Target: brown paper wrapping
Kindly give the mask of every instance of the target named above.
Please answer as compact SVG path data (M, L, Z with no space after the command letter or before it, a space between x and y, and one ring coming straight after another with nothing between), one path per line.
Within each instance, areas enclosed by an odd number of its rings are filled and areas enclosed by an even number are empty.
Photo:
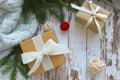
M80 22L81 24L85 25L89 19L89 18L93 16L91 15L81 11L80 11L78 12L77 12L76 16L76 20ZM94 31L98 33L98 30L96 25L94 21L92 21L92 22L88 27ZM106 10L102 8L100 8L100 10L96 13L99 13L107 15L109 17L111 13ZM91 10L89 4L87 0L86 0L82 6L83 7L88 8L86 9ZM99 23L101 27L101 30L104 28L105 22L104 22L97 18L97 20ZM99 6L93 3L94 9L96 9L96 7Z
M65 54L60 54L62 55L49 56L51 60L54 67L55 68L61 66L61 65L66 63L66 61L64 55ZM21 42L20 45L23 51L23 54L25 52L36 51L34 44L32 40L33 39L28 39L28 40ZM51 39L58 43L58 40L55 34L54 30L52 30L50 31L45 33L41 35L42 38L44 43L48 41L47 40ZM45 71L42 64L41 64L39 68L32 74L35 75L36 75ZM28 64L30 68L31 69L35 62L34 60L33 62L32 62Z

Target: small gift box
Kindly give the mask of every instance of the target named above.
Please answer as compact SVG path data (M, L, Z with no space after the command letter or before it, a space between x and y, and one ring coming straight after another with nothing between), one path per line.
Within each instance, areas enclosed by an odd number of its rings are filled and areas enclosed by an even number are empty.
M67 63L66 62L64 55L65 54L60 53L63 51L64 52L66 51L62 49L62 51L60 51L61 47L57 44L58 42L58 40L55 34L54 30L50 30L52 31L46 32L43 34L32 38L24 41L20 43L20 45L24 53L22 54L23 62L24 64L29 63L28 66L29 64L30 69L34 67L35 69L37 64L37 68L36 70L32 69L35 71L32 71L28 74L31 74L36 75L45 71L47 71L51 69L55 68L62 65L63 64ZM35 58L35 60L33 61L28 59L33 59ZM34 57L36 57L37 54L37 59ZM39 58L42 57L44 58ZM36 52L33 52L34 51Z
M77 7L74 5L72 5L72 7L80 11L78 12L77 12L76 16L76 20L82 24L86 26L83 27L88 27L94 31L97 32L99 32L100 28L102 30L107 20L111 13L104 9L93 3L91 2L93 1L88 1L86 0L82 6L82 7L77 6Z

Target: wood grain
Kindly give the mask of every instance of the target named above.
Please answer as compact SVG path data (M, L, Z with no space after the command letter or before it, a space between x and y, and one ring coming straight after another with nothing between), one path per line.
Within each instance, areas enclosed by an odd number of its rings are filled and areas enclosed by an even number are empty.
M50 17L48 20L54 23L54 29L60 43L62 43L66 45L70 48L72 52L68 54L65 55L67 60L66 64L60 67L44 73L36 76L30 76L32 77L28 80L120 80L120 18L118 14L119 13L115 11L113 7L105 3L101 0L93 0L93 2L102 7L106 9L111 12L112 12L112 14L107 23L103 31L104 38L101 40L100 41L99 35L88 29L86 30L81 29L82 25L79 23L75 21L75 13L73 13L65 11L66 16L65 21L69 21L70 23L70 27L69 31L64 32L60 30L59 26L60 24L60 22L58 22L53 18ZM97 75L92 75L87 69L87 64L89 60L90 59L95 56L96 56L103 60L106 64L106 67L104 71ZM2 76L4 75L0 75L0 80L9 80L8 73L8 75ZM24 80L23 78L19 73L17 79L18 80ZM42 27L40 32L38 33L43 33L43 27Z

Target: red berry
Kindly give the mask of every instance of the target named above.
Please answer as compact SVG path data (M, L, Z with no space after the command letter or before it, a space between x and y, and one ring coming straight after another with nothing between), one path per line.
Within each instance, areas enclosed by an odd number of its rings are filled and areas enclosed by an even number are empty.
M68 30L70 25L69 24L68 22L64 21L65 22L61 22L60 26L61 30L66 31Z

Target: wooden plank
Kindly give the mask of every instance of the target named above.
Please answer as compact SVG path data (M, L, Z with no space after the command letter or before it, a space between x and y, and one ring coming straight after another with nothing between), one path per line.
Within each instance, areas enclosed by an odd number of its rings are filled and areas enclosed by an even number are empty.
M106 31L106 37L107 39L106 44L107 42L106 48L107 50L106 51L107 55L106 56L107 66L106 71L107 79L112 80L119 80L120 73L119 68L120 67L119 64L120 64L119 59L120 61L119 57L120 53L119 54L119 49L120 45L119 47L120 43L119 45L120 39L120 35L119 30L120 32L119 21L118 23L119 19L118 16L116 12L114 12L113 16L112 14L113 19L112 17L110 21L109 24L110 22L109 26Z
M70 78L69 76L68 80L86 80L86 31L82 30L82 26L84 26L78 23L80 22L75 21L75 14L73 14L71 22L71 27L69 33L69 46L72 51L71 55L70 53L70 57L69 61L70 67L69 66L70 70Z
M109 20L108 21L107 25L106 23L105 34L105 43L104 41L105 47L105 52L106 56L105 54L106 66L106 76L107 78L105 79L110 80L119 80L120 73L119 70L119 63L120 65L119 60L119 54L120 56L119 49L119 41L120 43L119 37L120 39L119 34L120 36L119 31L120 31L119 26L119 20L117 12L111 10L114 8L112 8L110 9L109 9L112 13L112 14ZM110 8L110 6L108 7L109 8Z
M109 23L110 22L111 24L111 22L110 18L109 20L107 23L103 32L103 35L104 36L102 40L100 40L99 35L100 34L97 34L92 31L88 29L87 34L87 60L90 61L88 60L95 56L99 58L105 62L106 62L106 55L107 55L109 54L104 51L108 50L106 48L106 36L105 38L106 34L105 32L104 34L104 31L108 30L109 26L110 28ZM101 73L97 75L93 75L88 72L87 76L87 80L107 80L107 75L106 77L107 73L106 75L106 68L105 70L101 72ZM111 9L111 7L107 6L106 5L106 4L97 0L93 0L93 2L102 7L110 11ZM107 38L107 40L113 40L109 38L110 39ZM110 35L112 32L109 32ZM107 46L110 47L110 45Z

